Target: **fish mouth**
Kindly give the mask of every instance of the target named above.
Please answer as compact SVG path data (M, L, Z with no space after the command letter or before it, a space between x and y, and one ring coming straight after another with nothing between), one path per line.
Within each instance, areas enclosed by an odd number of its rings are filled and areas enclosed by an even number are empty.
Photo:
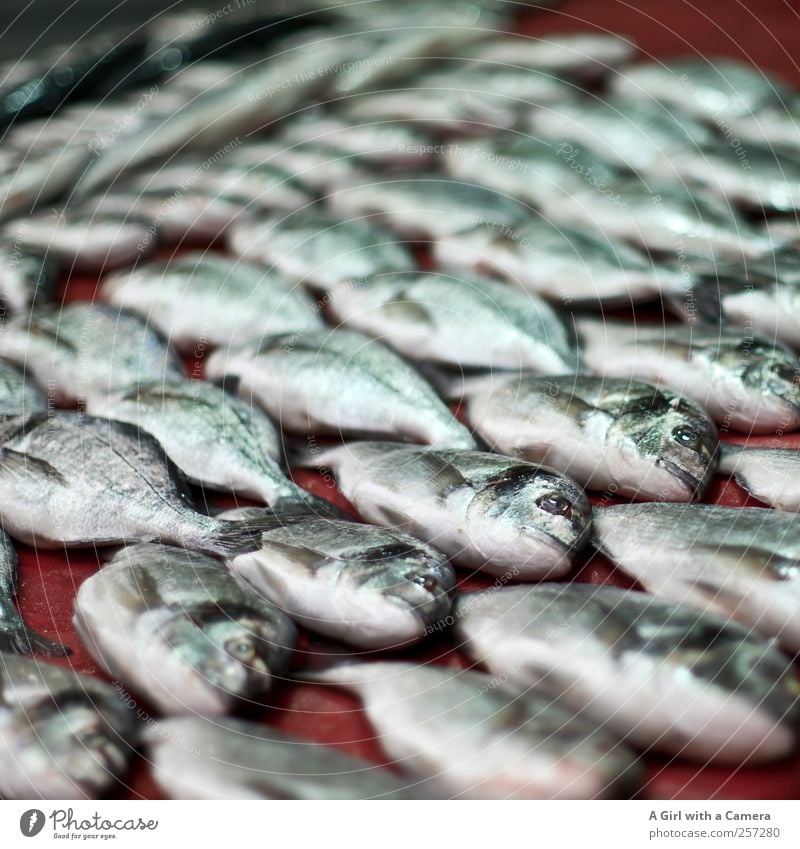
M675 478L687 488L691 494L697 493L700 489L703 483L703 479L699 478L680 466L669 460L661 459L657 461L657 466L663 469Z

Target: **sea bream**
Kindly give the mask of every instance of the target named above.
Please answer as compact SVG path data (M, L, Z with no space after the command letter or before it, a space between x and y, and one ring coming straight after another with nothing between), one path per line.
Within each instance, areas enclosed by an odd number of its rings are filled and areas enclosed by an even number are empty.
M0 522L13 538L43 548L61 548L65 546L112 545L123 542L157 540L216 555L232 554L258 547L259 522L226 522L198 513L193 507L188 486L180 470L170 461L154 437L126 423L61 411L5 420L0 425Z
M800 451L796 448L771 448L755 446L742 446L724 442L721 446L718 473L729 475L754 498L777 509L790 512L800 512Z
M297 512L283 517L279 510L273 515L274 527L261 533L261 547L256 551L230 558L227 563L234 574L304 627L364 650L394 649L423 640L433 626L447 618L456 580L446 555L404 533L352 522L334 520ZM259 517L264 514L257 507L223 512L219 518L233 520Z
M70 653L67 647L40 634L27 625L18 611L14 601L18 586L18 558L16 550L5 532L0 527L0 652L11 652L20 654L38 653L50 656L62 656Z
M800 428L800 364L795 354L786 346L750 329L702 325L627 323L585 318L579 318L576 323L582 354L589 369L609 377L632 378L656 382L688 396L704 407L721 428L753 433L786 432Z
M790 513L762 508L725 507L717 505L677 505L644 504L624 505L597 511L594 532L595 545L624 571L634 577L649 591L663 598L719 613L746 626L751 632L772 638L794 655L800 651L800 520Z
M410 271L417 267L411 248L385 228L369 220L347 220L319 211L307 211L287 216L247 217L235 222L230 229L226 241L229 249L244 260L261 264L281 274L291 281L327 291L346 281L365 278L382 271Z
M627 99L653 99L670 106L678 107L717 126L730 142L737 139L798 147L798 126L800 107L796 93L786 83L746 63L721 57L707 58L683 57L672 60L628 65L612 78L612 91Z
M412 799L420 797L414 790L416 782L397 776L385 768L348 755L326 745L288 736L263 724L228 718L207 718L186 716L162 720L147 730L145 740L156 783L172 799L199 800L253 800Z
M4 322L0 330L0 356L19 364L45 388L56 404L64 404L82 400L92 392L101 392L140 381L178 379L184 375L183 367L176 353L146 321L134 313L97 303L76 302L59 307L39 307Z
M124 774L128 761L138 743L137 714L115 688L93 676L80 675L70 670L14 655L0 654L0 796L4 799L68 799L99 798L115 788L116 781Z
M459 423L431 387L414 369L381 343L350 330L321 330L268 337L244 346L213 352L206 360L206 374L211 380L223 379L236 381L240 395L250 402L257 402L286 430L308 434L316 433L413 441L445 447L475 447L475 442L468 430Z
M324 322L310 297L292 285L279 274L246 262L206 252L192 252L172 259L140 264L135 269L104 277L101 287L101 296L114 306L135 311L157 328L181 350L191 352L201 343L205 345L226 345L274 334L320 327Z
M587 376L517 376L502 378L495 376L467 394L466 416L473 429L496 451L550 466L575 479L580 485L645 500L688 501L701 497L715 470L718 438L716 426L700 406L673 391L637 381Z
M796 745L800 714L799 687L790 660L766 640L724 617L652 598L648 594L609 587L576 584L506 587L459 595L454 611L456 637L470 657L484 665L489 672L522 689L537 687L553 693L572 709L594 719L632 745L706 763L752 765L786 757ZM668 505L633 505L636 509Z
M0 420L14 416L26 416L31 414L45 412L48 408L48 398L45 392L27 377L23 369L8 361L0 359Z
M480 799L585 799L614 797L638 784L639 771L634 754L611 732L574 713L562 703L535 689L519 694L503 687L496 678L479 672L403 662L356 663L347 661L318 672L300 671L299 676L314 682L329 683L353 692L362 699L366 713L385 751L400 768L424 782L421 786L435 798Z
M53 259L24 249L14 243L0 246L0 306L9 314L20 313L30 308L32 304L48 300L53 296L59 272L57 265Z
M365 520L408 533L446 553L455 563L496 575L531 580L562 575L570 569L573 558L588 538L592 512L587 497L573 480L550 469L514 458L470 450L443 450L389 443L365 442L311 451L300 462L332 469L340 489Z
M628 304L654 299L659 293L677 291L685 287L684 275L666 265L653 261L641 251L623 242L614 241L593 231L551 223L545 217L533 214L512 231L486 225L437 239L432 246L433 256L440 268L451 270L465 269L486 272L506 279L532 294L566 306L573 304L598 305Z
M261 409L208 382L188 379L180 381L161 381L138 384L108 393L98 393L89 397L86 407L87 413L136 425L156 438L172 461L177 465L190 481L203 487L227 491L272 505L300 503L323 512L328 508L327 503L311 495L288 479L280 464L281 448L280 437L273 423Z
M452 367L521 370L552 374L573 374L582 370L581 360L568 319L539 297L487 276L470 273L458 275L416 271L386 272L365 279L346 282L330 291L328 306L331 316L343 325L360 331L381 340L412 361L441 364Z
M80 586L75 602L74 625L85 647L111 676L168 714L222 715L248 703L259 704L287 670L297 637L295 626L283 613L253 592L242 586L219 561L174 547L144 543L125 548Z

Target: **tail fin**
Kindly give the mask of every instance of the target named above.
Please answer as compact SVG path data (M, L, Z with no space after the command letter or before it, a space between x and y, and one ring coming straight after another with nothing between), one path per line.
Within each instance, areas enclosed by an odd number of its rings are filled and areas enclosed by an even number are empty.
M280 515L291 514L298 514L304 511L307 517L312 517L348 521L354 521L355 517L328 501L298 488L298 494L277 500L273 506L275 513Z

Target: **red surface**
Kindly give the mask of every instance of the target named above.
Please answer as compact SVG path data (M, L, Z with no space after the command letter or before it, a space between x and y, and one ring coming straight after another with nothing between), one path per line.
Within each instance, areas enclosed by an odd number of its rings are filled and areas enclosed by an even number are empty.
M671 0L637 0L636 4L612 0L569 0L557 10L529 16L520 30L535 35L595 28L632 37L641 45L644 56L663 57L692 53L731 56L748 60L767 70L777 72L800 88L800 68L792 58L800 46L800 13L784 0L762 0L746 4L735 0ZM47 636L63 641L75 651L68 663L80 671L97 674L97 667L83 649L71 627L72 603L79 584L99 567L94 551L40 552L19 545L21 564L20 604L29 622ZM650 798L745 798L794 799L800 797L800 755L787 761L760 768L711 768L647 755L648 781L641 794ZM383 765L387 760L355 698L315 685L291 685L276 694L274 706L264 712L264 720L282 730L325 743ZM635 588L635 583L615 570L602 556L587 557L574 570L572 579ZM451 665L467 665L445 632L402 656ZM129 784L114 795L126 798L159 798L143 760L139 760L129 776ZM737 506L760 506L732 481L716 479L706 501ZM297 482L320 495L345 503L316 473L299 472ZM95 280L77 279L68 281L65 294L68 300L91 298L95 289ZM800 435L794 434L779 439L760 437L749 440L755 444L800 447ZM303 653L326 649L324 641L303 637L298 663ZM461 573L462 589L472 589L490 583L481 577ZM731 441L744 442L744 437L732 435ZM201 363L186 364L194 372Z

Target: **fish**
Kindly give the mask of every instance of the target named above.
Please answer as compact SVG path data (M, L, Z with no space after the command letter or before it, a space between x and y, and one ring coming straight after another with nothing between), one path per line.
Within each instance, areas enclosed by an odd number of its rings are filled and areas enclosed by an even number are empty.
M190 800L205 799L252 800L275 799L329 800L334 799L418 799L413 783L385 769L327 746L290 736L263 724L228 718L208 719L184 716L161 720L146 732L147 751L156 783L169 798Z
M630 745L708 764L754 765L785 757L795 749L800 706L798 687L789 658L768 642L725 617L653 598L643 593L604 586L574 584L527 587L504 587L459 595L454 611L455 635L468 655L497 677L520 689L538 687L559 697L568 707L596 721ZM633 509L668 507L664 505L633 505Z
M89 415L130 423L152 435L161 445L169 457L192 483L215 490L227 491L271 505L305 504L322 512L329 509L328 503L311 495L288 479L281 466L281 439L273 423L261 409L208 382L187 379L180 381L161 381L137 384L111 392L92 395L87 401L86 411Z
M131 265L153 253L158 246L158 240L147 220L125 215L112 215L108 209L102 216L96 216L93 210L52 208L28 217L17 219L3 229L3 238L31 251L51 258L63 268L80 273L103 272Z
M67 799L98 798L113 789L117 780L124 775L128 761L138 741L139 725L136 713L115 687L92 676L78 674L70 670L11 654L0 654L0 796L5 799Z
M496 377L467 395L466 417L472 427L494 450L537 463L543 463L573 478L581 486L644 500L685 502L701 497L715 471L718 442L717 428L702 407L676 392L634 380L587 376L532 376L524 374L500 380Z
M597 511L594 529L594 544L618 566L656 596L723 615L746 626L753 635L772 638L793 655L800 651L800 523L793 514L775 510L707 505L624 505Z
M558 701L534 688L520 694L506 689L492 676L472 670L456 670L430 664L398 662L343 663L319 672L298 672L306 680L332 684L358 695L385 751L403 770L424 783L420 786L434 798L482 799L581 799L614 797L638 784L640 771L634 754L610 732L571 711Z
M511 232L488 224L438 239L432 245L433 258L443 269L484 271L506 279L532 294L566 306L623 305L651 300L659 295L685 291L686 273L653 260L634 247L585 229L555 224L544 217L533 214Z
M158 540L216 556L258 547L259 522L228 523L199 513L193 507L186 480L153 437L130 424L64 411L59 411L6 420L0 424L0 520L6 532L15 539L44 549L78 546L107 546L123 542Z
M591 370L608 377L631 378L659 383L685 395L704 407L723 432L732 429L749 433L789 432L800 427L800 370L797 357L786 345L749 329L708 325L652 324L638 323L634 325L602 319L577 318L576 326L584 361Z
M345 220L324 212L309 211L288 216L248 217L231 224L226 241L227 247L236 255L247 261L261 264L292 281L328 292L340 284L353 279L362 279L382 271L412 271L417 264L408 245L397 239L391 231L368 220Z
M536 580L565 574L588 538L592 512L587 496L573 480L557 472L519 459L473 450L445 450L376 442L356 442L339 447L311 448L297 462L332 469L340 490L366 521L411 534L447 554L457 564L509 579Z
M223 715L247 704L260 704L287 671L297 638L296 628L282 612L240 584L220 561L182 549L142 542L122 549L105 565L81 584L76 597L73 623L85 647L108 674L167 714Z
M268 337L244 346L213 351L205 363L208 379L234 381L239 394L247 400L259 403L284 430L309 434L315 433L414 441L445 447L475 447L475 441L467 429L450 412L431 387L414 369L381 343L354 331L341 329L301 332Z
M85 401L86 396L93 391L106 391L138 381L178 379L184 375L183 366L175 352L157 332L135 313L98 303L76 302L57 307L39 307L6 321L0 329L0 356L18 364L42 386L56 405Z
M611 81L612 91L623 98L641 100L652 99L670 106L676 106L716 126L731 143L736 139L797 146L797 124L800 107L795 91L783 81L747 63L722 57L681 57L668 61L634 64L621 68Z
M178 350L191 353L201 344L222 346L259 338L264 335L320 328L324 324L311 298L284 279L280 274L246 262L199 250L165 260L139 265L134 269L105 277L101 285L101 297L115 307L134 310L174 343Z
M8 417L23 416L47 411L49 403L47 395L34 382L27 378L23 370L11 362L0 359L0 421Z
M52 298L59 273L59 268L53 259L25 249L19 244L0 245L0 306L8 315L26 311L35 303L45 302Z
M274 528L261 534L261 549L227 560L232 573L304 627L362 650L393 649L419 642L449 615L456 577L444 554L406 534L362 524L309 515L288 514L284 519L278 510L273 514ZM219 513L221 518L230 520L256 518L264 512L255 507Z
M343 217L369 217L394 229L404 237L433 239L466 230L483 223L512 227L526 216L526 207L504 194L489 188L450 178L435 172L420 172L412 176L393 176L389 179L382 179L366 174L351 186L333 191L327 199L331 210Z
M721 446L720 460L718 470L720 474L730 475L752 497L777 509L789 512L800 512L800 452L795 448L774 448L742 446L724 442Z
M5 532L0 527L0 653L15 653L19 654L36 653L54 657L67 655L71 653L67 647L40 634L27 625L14 604L18 582L18 558L16 550Z
M552 374L573 374L582 370L581 360L568 319L536 295L522 291L490 277L473 273L448 274L417 271L391 272L387 270L361 281L349 281L331 290L328 305L329 314L342 325L365 333L389 345L408 360L468 369L530 370Z

